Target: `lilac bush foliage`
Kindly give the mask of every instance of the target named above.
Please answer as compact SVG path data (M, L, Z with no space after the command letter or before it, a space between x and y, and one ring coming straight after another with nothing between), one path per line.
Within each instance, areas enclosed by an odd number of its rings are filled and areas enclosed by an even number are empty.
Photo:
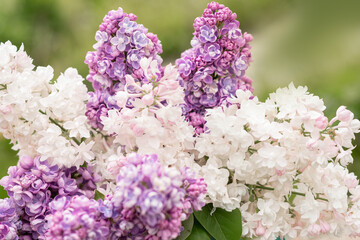
M115 98L115 94L120 91L124 91L126 83L125 75L131 75L137 83L149 82L140 66L140 60L144 58L151 58L157 61L161 70L162 59L159 55L162 51L162 47L156 35L152 34L141 24L135 22L137 18L134 14L126 14L120 7L117 11L112 10L104 18L95 36L97 42L94 46L95 51L87 53L85 62L90 68L87 78L93 84L94 92L89 92L90 98L87 104L87 110L86 114L92 127L102 129L101 116L107 116L108 109L118 109ZM126 103L126 107L132 107L132 98ZM134 93L136 89L129 89L130 93Z
M49 204L56 196L67 196L84 195L90 198L94 197L96 187L95 183L99 178L87 169L82 167L78 169L74 167L70 168L60 168L56 165L50 165L47 160L40 157L33 158L24 156L20 158L17 166L9 167L8 175L1 179L0 184L7 192L11 199L3 201L0 205L1 211L0 211L3 227L2 234L11 233L15 229L23 240L27 235L29 239L37 239L47 231L47 227L45 219L49 211Z
M195 19L194 24L194 37L191 42L192 48L184 52L176 62L185 91L185 100L186 104L183 109L185 115L190 124L195 128L197 135L205 131L203 115L204 116L206 109L213 108L220 105L227 98L235 95L236 89L248 90L253 91L250 78L245 76L245 72L252 60L249 43L252 41L252 36L245 32L243 34L239 28L239 23L236 19L236 14L223 5L215 2L209 3L202 16Z

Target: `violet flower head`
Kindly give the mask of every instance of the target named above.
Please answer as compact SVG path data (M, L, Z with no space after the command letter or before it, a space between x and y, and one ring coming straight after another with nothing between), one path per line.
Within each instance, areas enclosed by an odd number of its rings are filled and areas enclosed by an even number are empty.
M100 179L88 169L82 168L76 169L75 167L69 168L60 168L55 165L51 165L47 160L40 157L33 158L25 156L20 158L17 167L10 167L8 171L9 175L1 179L0 183L7 192L11 199L0 200L0 222L5 222L8 227L15 228L16 232L21 235L21 239L28 235L32 239L39 239L47 230L46 220L44 220L49 212L49 205L55 196L66 196L83 195L89 197L93 197L96 189L95 183ZM5 226L3 232L7 229Z
M110 231L109 229L110 221L101 217L101 212L98 210L99 206L98 202L83 195L80 196L74 196L70 198L64 196L55 198L55 200L51 203L50 208L51 214L47 215L47 219L49 228L45 234L46 239L107 239Z
M125 75L129 75L136 79L141 83L145 79L140 70L140 60L145 57L155 59L161 68L162 59L159 55L162 51L162 47L156 35L151 33L143 25L135 23L136 17L134 14L127 14L120 8L109 12L104 18L95 36L97 42L94 46L95 51L89 52L86 56L85 62L89 67L89 73L86 80L91 81L95 92L90 94L90 100L87 105L87 116L91 125L95 128L102 129L101 116L107 115L108 110L119 107L111 101L105 101L114 97L119 89L115 85L126 85ZM95 94L98 97L94 98Z
M127 157L127 161L121 169L117 179L117 187L113 196L108 196L104 201L100 201L99 208L104 217L111 218L112 223L110 237L112 239L118 239L124 237L132 239L175 239L180 233L181 229L181 222L187 218L193 210L200 210L205 203L204 199L206 191L206 185L203 179L198 179L193 177L187 169L181 172L173 168L163 167L158 160L156 155L140 155L132 154Z
M195 115L201 115L205 114L207 109L219 106L224 103L230 104L226 98L234 96L235 92L239 89L252 91L251 81L244 82L245 73L251 61L250 43L253 37L247 33L243 34L239 27L239 23L236 19L236 14L223 5L216 2L209 3L202 16L195 19L194 24L194 37L192 41L192 48L184 52L176 62L185 91L185 101L187 106L182 108L187 110L183 113L190 123L195 129L196 133L202 132L206 129L199 129L199 125L195 121L191 121ZM211 69L213 72L204 71L204 69ZM193 82L201 82L200 86ZM202 123L201 126L206 127Z

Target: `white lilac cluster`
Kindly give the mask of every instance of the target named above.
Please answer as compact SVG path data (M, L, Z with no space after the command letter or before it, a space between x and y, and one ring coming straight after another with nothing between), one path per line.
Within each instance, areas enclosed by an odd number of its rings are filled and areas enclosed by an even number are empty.
M191 154L185 151L194 147L194 130L184 119L180 105L183 101L183 92L177 80L178 76L177 70L171 65L166 66L162 74L159 66L155 60L143 58L140 62L140 66L149 82L141 85L130 75L126 75L126 84L123 91L119 91L114 97L118 105L118 109L112 109L108 111L107 116L101 116L101 123L103 127L102 132L107 136L106 147L97 158L104 160L102 166L99 160L100 172L109 178L115 177L123 163L125 157L128 153L135 152L142 154L157 154L160 161L165 165L175 165L179 167L183 167L185 158L191 161ZM126 107L126 103L131 99L133 107Z
M250 92L236 91L236 97L229 100L234 104L208 110L205 118L208 131L197 138L195 147L198 152L198 161L203 162L199 174L203 176L208 187L208 200L216 206L229 211L240 207L243 218L243 235L249 237L259 237L259 239L275 239L278 235L290 239L300 236L316 236L326 233L360 236L360 197L360 187L354 174L348 172L346 165L352 162L351 152L353 148L352 140L360 128L360 123L349 110L342 106L337 111L336 117L329 121L323 114L325 107L323 101L318 97L308 93L306 87L295 88L291 83L288 88L279 89L263 103L252 97Z
M60 166L79 166L86 160L90 160L94 157L89 148L93 143L91 142L87 143L79 141L83 138L88 138L90 134L85 115L86 107L85 102L87 98L87 87L82 83L83 79L78 73L76 69L70 68L65 71L57 80L53 80L54 75L51 66L34 68L31 58L24 52L21 46L19 50L9 42L0 43L0 132L6 138L10 139L14 145L13 149L19 150L19 155L24 156L24 155L33 157L40 155L52 159L54 163Z

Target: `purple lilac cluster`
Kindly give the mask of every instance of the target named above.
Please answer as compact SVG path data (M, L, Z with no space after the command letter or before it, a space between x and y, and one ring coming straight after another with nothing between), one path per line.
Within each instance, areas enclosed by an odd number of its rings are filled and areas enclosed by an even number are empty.
M19 219L18 215L16 211L15 205L12 199L8 198L4 199L0 199L0 239L11 240L15 239L15 240L19 239L17 234L17 230L20 222Z
M196 179L188 168L180 172L176 169L163 167L158 160L156 155L145 155L145 156L133 154L128 157L127 162L121 169L117 179L117 187L113 196L107 196L105 200L101 202L100 210L105 217L112 218L113 225L111 227L111 239L156 240L160 239L164 240L176 238L182 230L181 221L185 220L194 211L200 210L205 204L204 199L206 192L206 185L203 179Z
M251 61L250 43L253 39L251 35L245 32L244 35L239 28L239 23L236 19L236 14L223 5L216 2L209 3L202 16L195 19L193 26L195 30L193 34L194 38L191 42L192 48L183 52L180 58L176 62L185 91L185 100L186 104L183 109L185 115L190 124L195 128L197 134L204 132L204 126L205 122L203 118L206 109L215 107L220 105L227 97L235 95L236 90L240 89L253 91L252 85L252 81L249 77L245 76L245 72Z
M11 227L17 225L17 232L21 239L39 239L47 231L47 227L45 219L49 211L49 203L57 196L65 196L84 195L90 198L94 196L96 187L95 183L98 181L98 177L85 168L82 167L78 169L74 167L70 168L60 168L56 165L50 165L48 161L39 157L32 158L25 156L20 158L17 166L10 167L8 171L9 176L4 177L0 181L0 185L2 185L7 192L10 198L7 205L2 202L1 208L6 208L8 212L13 213L14 208L18 217L10 216L6 217L7 225ZM2 227L3 231L7 231L6 227Z
M112 10L104 18L96 34L95 38L97 42L94 46L95 51L87 53L85 62L90 68L87 78L93 84L94 92L90 92L90 99L87 105L87 110L86 114L92 127L102 129L100 116L106 116L109 109L118 108L114 95L119 91L123 91L126 83L125 75L131 75L138 83L148 82L140 66L140 60L145 57L154 59L158 62L160 67L162 60L159 54L162 53L162 47L156 35L151 33L141 24L135 22L137 18L134 14L130 14L124 13L120 7L117 11ZM127 107L132 107L131 98L126 104ZM127 89L131 94L134 89Z
M84 195L70 197L66 196L57 196L50 204L50 209L51 213L47 217L49 229L46 233L46 239L52 240L75 239L82 239L86 240L95 239L108 239L110 222L108 219L103 218L101 213L99 210L99 204L95 199L90 199Z

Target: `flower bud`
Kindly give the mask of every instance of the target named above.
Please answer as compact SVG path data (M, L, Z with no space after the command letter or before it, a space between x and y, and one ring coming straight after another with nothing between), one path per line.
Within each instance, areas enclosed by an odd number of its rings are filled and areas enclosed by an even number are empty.
M148 94L142 97L142 101L145 105L149 106L153 104L154 100L153 94L151 93L149 94Z
M28 156L23 156L21 157L20 157L19 161L19 165L24 169L30 169L33 165L34 161L33 158L32 158Z
M259 221L258 226L256 229L255 234L258 236L262 236L266 233L266 229Z
M328 222L324 221L321 221L320 219L320 223L321 233L325 233L329 232L331 228Z
M315 127L320 128L318 129L323 130L327 127L328 123L328 118L324 116L322 116L318 117L315 121Z
M315 224L311 224L308 228L308 231L310 235L315 236L316 236L320 235L321 231L321 229L320 225L313 223Z
M351 121L354 117L354 115L351 111L347 110L345 106L340 106L336 112L336 115L339 121L343 122L347 122Z

